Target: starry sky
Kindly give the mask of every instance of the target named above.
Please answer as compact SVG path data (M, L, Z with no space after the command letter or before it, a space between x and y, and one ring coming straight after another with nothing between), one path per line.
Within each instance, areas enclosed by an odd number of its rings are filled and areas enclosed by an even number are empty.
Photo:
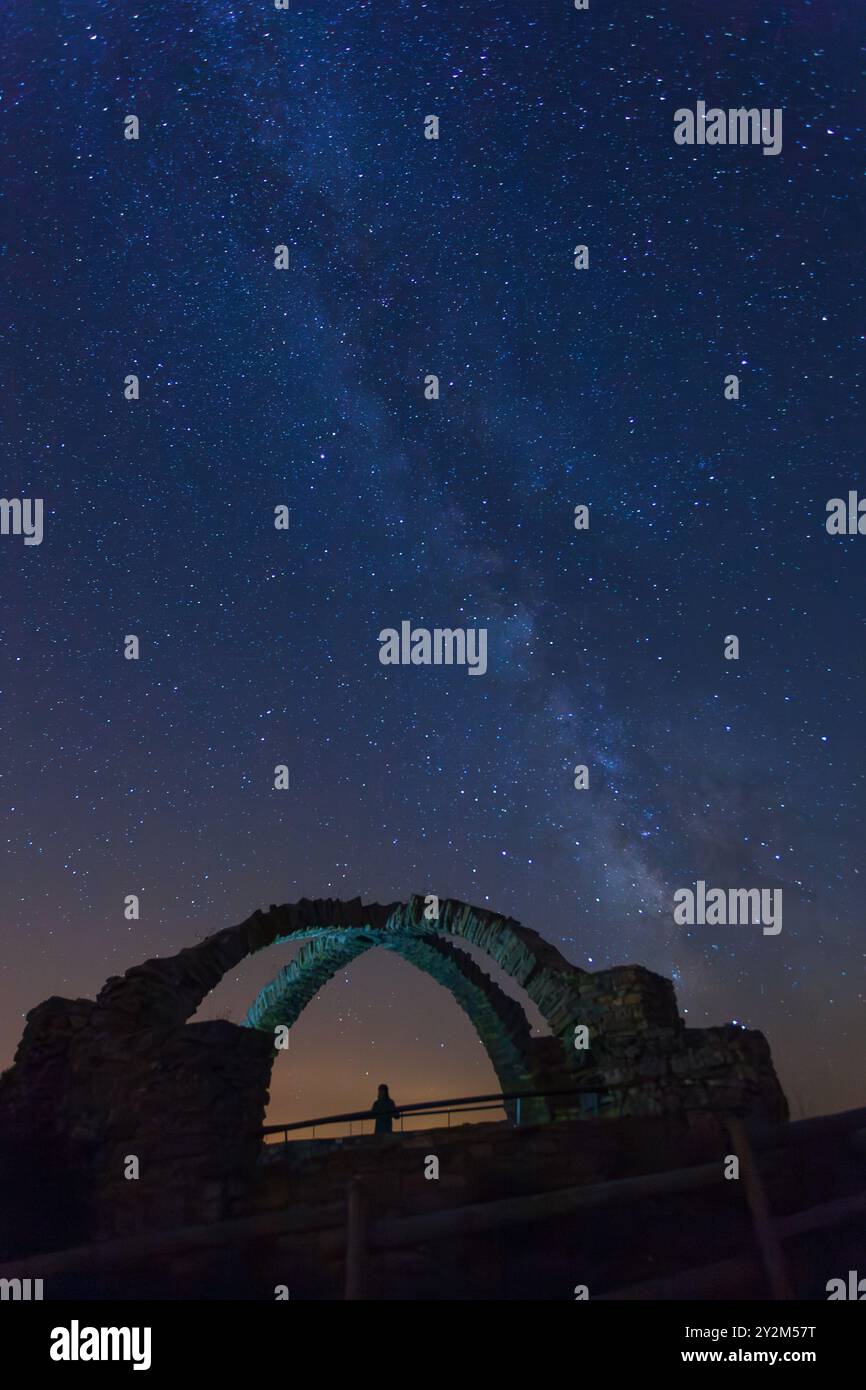
M864 485L859 390L862 377L863 105L857 100L866 18L859 0L594 0L584 14L565 0L299 0L284 14L267 1L3 0L0 380L3 496L45 498L44 543L0 536L0 935L0 1065L9 1064L28 1009L50 994L92 997L107 976L243 919L256 907L319 895L392 901L428 891L492 907L538 930L583 969L637 962L674 979L685 1021L699 1027L735 1020L765 1031L795 1116L864 1104L864 566L866 538L827 536L825 502ZM438 984L379 951L334 980L302 1017L275 1068L270 1120L288 1120L368 1105L380 1080L402 1101L495 1090L495 1076L468 1021ZM674 925L673 892L701 878L717 886L783 888L784 930ZM380 665L377 635L401 623L488 629L488 671ZM784 149L675 146L673 111L696 104L783 108ZM247 962L206 1001L199 1016L241 1018L256 992L292 953L283 946ZM140 894L141 920L124 920L126 894ZM741 400L724 400L724 377L739 374ZM140 375L141 400L123 398L126 374ZM725 635L739 635L740 661L723 659ZM590 530L574 531L575 505L590 506ZM440 375L440 400L424 400L426 374ZM289 791L273 790L275 765L290 767ZM122 658L128 633L141 640L140 661ZM140 118L139 141L122 138L127 113ZM426 115L440 117L440 140L424 140ZM589 246L590 269L574 270L575 245ZM289 246L289 271L274 269L275 245ZM589 766L589 790L572 786L577 763ZM273 528L277 505L290 507L288 531Z

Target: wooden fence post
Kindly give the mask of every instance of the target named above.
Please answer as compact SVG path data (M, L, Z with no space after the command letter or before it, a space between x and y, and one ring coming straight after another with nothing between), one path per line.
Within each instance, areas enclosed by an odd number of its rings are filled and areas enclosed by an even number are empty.
M793 1299L794 1294L782 1246L770 1212L765 1189L743 1121L740 1117L730 1116L727 1120L727 1126L740 1166L746 1198L763 1264L770 1283L773 1298L779 1300Z

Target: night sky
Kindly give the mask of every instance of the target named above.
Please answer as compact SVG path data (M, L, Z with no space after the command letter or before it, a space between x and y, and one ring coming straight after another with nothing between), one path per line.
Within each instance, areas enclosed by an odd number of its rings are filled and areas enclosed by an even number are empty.
M696 1028L736 1020L766 1032L795 1117L864 1103L865 537L826 534L826 501L866 485L862 459L863 101L858 95L866 19L860 0L592 1L587 13L562 0L297 0L283 14L268 0L4 0L0 361L3 497L45 498L44 543L0 536L0 867L0 1066L9 1064L27 1011L48 995L93 996L106 977L243 919L256 907L320 896L400 900L415 892L452 896L518 917L586 970L637 962L674 979L685 1021ZM380 1080L403 1102L495 1089L494 1072L458 1004L428 978L383 951L363 957L307 1010L274 1070L273 1121L368 1105ZM711 886L783 888L784 928L675 926L672 894L702 878ZM784 148L675 146L674 111L696 105L783 108ZM378 632L413 625L488 629L488 670L380 665ZM291 952L282 946L253 959L208 999L199 1016L242 1015ZM126 894L140 894L141 920L124 920ZM141 660L123 659L125 635L140 636ZM740 401L724 400L726 374L740 375ZM275 765L290 767L290 790L273 790ZM140 375L141 400L123 398L127 374ZM440 376L440 400L424 400L426 374ZM740 661L723 659L726 635L739 635ZM589 531L574 530L575 505L590 507ZM589 790L573 789L575 764L589 766ZM126 115L139 116L140 140L123 139ZM589 246L589 270L574 270L575 245ZM276 245L289 246L289 271L273 268ZM423 138L428 114L440 117L439 141ZM289 530L273 527L278 504L290 508Z

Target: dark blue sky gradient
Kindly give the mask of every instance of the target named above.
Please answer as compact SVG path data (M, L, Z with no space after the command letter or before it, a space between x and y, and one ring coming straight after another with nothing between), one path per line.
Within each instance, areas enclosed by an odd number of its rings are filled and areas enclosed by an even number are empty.
M44 544L0 538L1 865L0 1064L10 1060L27 1009L49 994L92 995L106 977L277 902L327 895L391 900L426 891L491 905L532 925L588 970L637 960L673 979L692 1026L737 1020L766 1031L795 1112L864 1102L864 539L827 536L825 502L866 483L862 462L863 8L840 0L601 4L579 14L564 0L316 0L279 14L263 0L7 3L2 106L2 495L45 498ZM276 1073L273 1112L280 1119L364 1105L382 1079L401 1100L487 1089L494 1075L456 1003L411 968L380 953L360 961L305 1014ZM673 111L705 99L709 105L782 107L784 150L774 159L751 147L682 148L673 143ZM699 878L723 887L783 887L784 932L673 925L673 892ZM489 672L380 666L377 634L401 623L488 628ZM223 984L204 1011L243 1010L286 956L274 950ZM274 764L290 765L291 791L272 791ZM141 636L141 661L122 660L124 634ZM573 531L574 505L591 506L590 532ZM122 918L128 892L141 894L141 922ZM123 399L126 373L141 375L141 401ZM422 139L425 114L441 117L439 143ZM574 764L590 766L590 791L573 791ZM727 373L740 374L741 401L722 399ZM725 634L740 636L741 661L723 660ZM423 400L426 373L440 375L441 400ZM590 246L590 271L572 269L575 244ZM290 246L290 271L273 270L275 244ZM292 510L288 534L272 528L277 503ZM125 114L140 117L140 141L122 139Z

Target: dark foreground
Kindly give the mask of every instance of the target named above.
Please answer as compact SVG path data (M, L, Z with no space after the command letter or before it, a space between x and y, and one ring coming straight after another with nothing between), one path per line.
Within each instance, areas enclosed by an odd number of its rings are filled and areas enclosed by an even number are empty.
M866 1297L866 1109L793 1124L697 1128L666 1116L514 1127L503 1124L467 1125L388 1137L298 1142L269 1149L263 1154L255 1213L232 1221L142 1233L93 1245L18 1257L0 1267L0 1279L41 1281L44 1300L418 1300L671 1301L769 1300L850 1301Z

